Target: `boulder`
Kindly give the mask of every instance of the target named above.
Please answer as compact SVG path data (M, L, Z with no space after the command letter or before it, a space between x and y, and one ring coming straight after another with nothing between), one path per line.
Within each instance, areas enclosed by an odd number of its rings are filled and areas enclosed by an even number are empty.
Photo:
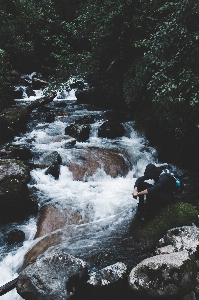
M168 230L164 237L159 241L159 245L162 246L162 244L166 246L156 249L156 252L161 251L162 248L164 249L170 247L170 249L173 249L173 252L176 252L185 250L191 253L195 254L196 258L199 259L199 228L195 226L184 226L182 227L178 227Z
M92 104L94 103L95 98L96 94L94 86L93 88L82 90L78 89L75 93L75 95L77 99L77 103Z
M71 224L78 224L83 223L81 214L77 211L73 211L68 209L60 209L56 207L48 206L44 206L40 211L38 220L37 225L37 231L34 238L43 237L36 242L30 250L25 256L24 262L22 268L25 268L29 264L35 262L37 258L51 247L60 244L62 240L71 235L70 230L64 228L66 224L70 225Z
M48 123L51 123L55 121L55 114L53 112L49 112L47 113L46 114L46 120L44 120Z
M82 221L82 217L78 211L74 212L70 210L64 209L61 210L55 207L51 206L44 206L40 212L39 218L37 224L37 231L35 237L36 238L43 236L56 230L62 228L67 224L78 224Z
M114 178L118 176L126 176L131 168L131 164L128 158L127 154L119 152L118 150L112 149L105 149L92 147L85 149L79 149L75 156L74 162L70 162L69 169L72 173L74 180L83 180L85 176L91 176L95 173L98 168L102 168L107 174Z
M98 129L98 135L99 137L110 138L114 138L123 136L125 134L125 130L122 124L118 123L119 122L112 123L108 121L105 121Z
M88 273L86 263L82 260L74 257L68 254L61 251L49 251L37 259L37 260L34 264L30 265L19 274L18 280L16 288L18 293L21 297L25 299L55 300L66 300L70 298L81 286L88 279L87 275Z
M36 94L34 90L30 87L28 85L28 88L27 86L25 90L28 97L32 96L36 96Z
M54 164L49 167L48 168L45 172L45 175L50 175L54 177L56 179L60 178L59 177L60 171L60 166L58 165L54 165Z
M129 277L129 284L132 289L140 294L146 298L150 296L155 297L164 297L164 299L170 299L172 298L179 299L193 290L194 285L196 280L197 269L195 256L185 251L175 253L158 255L144 260L131 270Z
M102 269L97 272L93 272L90 274L89 275L89 280L86 282L93 287L96 287L111 286L112 288L117 286L120 282L124 280L125 277L127 277L127 267L124 263L120 262L118 262L114 264L106 267Z
M53 152L45 156L41 159L41 164L45 166L57 165L62 163L62 159L60 155L57 151L53 151Z
M0 223L5 223L5 222L17 220L23 218L27 213L31 213L34 208L34 204L31 201L29 197L29 192L26 184L30 181L30 176L28 168L20 161L8 159L1 159L0 162Z
M20 243L24 241L25 239L25 233L21 230L15 229L11 231L8 234L6 239L8 244Z
M74 124L67 126L65 129L65 134L67 134L73 137L79 142L84 142L89 139L90 131L90 126L88 125L82 124Z

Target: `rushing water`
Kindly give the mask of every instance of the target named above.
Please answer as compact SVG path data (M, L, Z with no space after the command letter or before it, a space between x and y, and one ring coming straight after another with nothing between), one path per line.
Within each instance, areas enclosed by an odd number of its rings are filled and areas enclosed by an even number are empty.
M89 106L85 105L77 105L75 97L74 90L60 93L49 106L57 110L70 111L70 117L63 117L61 113L57 115L56 120L52 123L46 123L40 118L37 124L33 117L29 123L29 130L24 134L15 138L13 143L26 145L30 146L33 154L34 152L34 163L41 163L43 158L52 151L56 151L62 156L62 162L59 179L55 180L51 175L45 175L45 169L35 169L31 171L31 181L29 184L29 189L34 190L38 200L39 208L46 204L51 204L61 209L66 209L70 211L78 212L82 217L81 221L79 225L67 225L66 230L71 232L70 238L65 238L61 246L66 251L78 256L89 251L93 252L109 248L114 247L114 243L110 245L114 236L118 238L128 230L131 221L135 213L138 201L132 198L133 185L137 177L143 174L146 165L150 162L157 163L156 156L156 151L148 146L146 140L143 136L139 136L133 128L133 122L131 121L124 123L125 133L123 137L114 139L98 138L97 133L98 128L104 121L104 112L97 110L91 110ZM101 148L109 148L125 150L129 156L133 167L126 177L121 177L113 178L106 174L102 168L98 169L93 176L85 176L83 181L74 181L66 163L72 160L81 147L93 146ZM18 271L22 264L24 256L34 243L33 238L36 231L36 220L32 217L22 223L9 224L1 227L0 244L0 286L17 277ZM83 143L77 142L74 148L65 149L64 140L55 143L52 138L57 135L64 135L65 127L73 122L76 116L92 114L96 116L96 121L92 126L91 133L88 141ZM4 242L3 237L11 228L17 228L23 230L26 235L24 245L9 246ZM16 300L23 299L14 290L1 297L2 300ZM20 100L22 104L26 101L31 101L40 96L41 91L37 92L37 96L28 98ZM68 105L63 108L59 108L55 105L60 101L64 102Z

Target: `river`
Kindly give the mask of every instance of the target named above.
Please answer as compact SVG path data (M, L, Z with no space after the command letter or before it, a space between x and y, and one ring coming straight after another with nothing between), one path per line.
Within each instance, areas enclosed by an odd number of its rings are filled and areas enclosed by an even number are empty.
M46 123L42 116L37 110L33 112L28 124L27 132L15 137L13 141L14 144L20 144L30 146L33 156L32 162L36 163L40 163L44 157L54 151L58 152L62 158L59 180L55 180L51 175L45 175L45 169L35 169L31 171L31 180L28 186L32 193L37 199L40 208L45 204L49 204L57 207L60 209L67 209L70 211L78 211L82 217L82 221L77 225L67 225L66 227L71 233L70 238L66 238L61 246L68 252L76 256L82 257L89 251L93 253L101 251L111 251L118 245L118 241L128 230L132 219L136 211L137 204L137 200L132 198L133 185L137 177L143 174L145 167L149 162L158 163L156 150L148 145L148 141L134 130L134 121L123 122L125 133L123 137L113 139L99 138L97 133L99 127L105 120L104 112L99 109L84 104L78 105L75 96L75 91L71 90L70 92L60 93L48 107L57 112L54 122L50 123ZM25 253L30 249L35 242L33 239L36 232L36 218L32 217L21 223L11 223L1 227L0 240L0 286L17 277L24 258ZM102 166L91 176L85 176L83 181L74 181L72 175L67 166L68 161L71 161L80 149L92 146L109 149L118 149L122 151L126 151L132 164L132 168L125 177L121 177L113 178L106 174ZM54 142L52 138L57 135L64 135L64 131L67 125L73 123L75 119L81 115L91 115L95 115L95 123L91 124L91 132L89 138L86 142L77 142L75 146L71 148L65 148L63 141ZM9 246L4 242L4 235L13 228L24 230L26 238L22 245ZM1 297L2 300L16 300L23 299L14 290ZM36 98L40 97L42 91L36 91L36 96L16 100L17 103L23 105L32 101ZM111 260L113 261L120 260L123 254L118 248ZM70 116L66 116L66 112L70 112ZM60 103L65 104L60 109Z

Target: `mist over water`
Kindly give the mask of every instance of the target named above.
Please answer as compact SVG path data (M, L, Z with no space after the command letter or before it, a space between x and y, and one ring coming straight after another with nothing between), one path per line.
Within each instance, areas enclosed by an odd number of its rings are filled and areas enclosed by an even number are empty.
M104 250L114 235L118 237L128 230L131 221L136 211L137 204L137 200L133 199L132 195L134 183L137 177L143 174L146 165L150 162L156 163L156 153L155 149L149 147L146 140L143 136L139 136L133 128L133 122L131 121L124 123L125 133L123 137L110 140L106 138L98 138L97 133L98 128L105 121L101 117L104 113L100 111L88 111L86 106L82 108L76 104L73 93L66 92L62 97L67 97L68 104L66 111L71 109L71 115L61 120L57 117L53 123L47 123L43 122L39 123L26 133L18 137L15 137L14 143L17 144L29 145L31 139L31 150L34 154L33 163L41 163L44 157L54 151L58 152L62 158L62 162L59 179L55 180L51 175L45 175L46 169L35 169L31 171L31 180L28 185L31 191L34 191L40 207L47 204L69 212L77 212L81 217L78 225L66 225L63 231L63 241L61 245L62 248L74 255L79 255L87 251L101 247ZM35 242L33 239L36 232L36 220L32 217L21 224L9 224L1 229L2 235L0 235L0 286L10 281L18 276L18 272L23 262L25 253L30 249ZM132 165L131 171L124 177L113 178L106 174L102 166L91 176L85 175L83 181L74 181L67 165L78 154L79 150L90 146L111 149L119 149L126 152ZM83 143L77 142L74 148L65 149L65 139L55 142L54 137L58 135L64 135L66 126L70 124L73 117L84 114L94 114L98 116L96 122L92 124L91 133L88 141ZM17 228L23 230L26 236L25 242L21 245L17 246L8 246L3 239L4 235L13 228ZM2 300L16 300L23 299L14 290L1 297ZM64 231L70 231L70 237L64 238ZM64 100L58 97L53 102ZM29 101L36 98L28 99Z

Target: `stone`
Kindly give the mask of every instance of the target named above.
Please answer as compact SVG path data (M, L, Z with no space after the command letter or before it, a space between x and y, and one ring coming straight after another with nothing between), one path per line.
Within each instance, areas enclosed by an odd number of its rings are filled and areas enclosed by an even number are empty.
M58 229L62 228L67 224L77 224L81 223L82 218L81 214L77 211L72 212L71 210L63 209L61 210L55 207L51 206L44 206L41 210L39 216L37 224L37 231L35 237L36 238L43 236Z
M56 179L60 178L59 177L60 171L60 166L58 165L52 165L45 171L45 175L50 175L54 177Z
M15 229L11 231L10 231L7 236L6 241L7 239L8 244L20 243L24 241L25 239L25 233L21 230Z
M53 151L53 152L43 157L43 159L41 159L41 164L45 166L57 165L62 163L62 159L60 155L57 151Z
M79 149L75 157L75 152L74 154L74 161L70 162L69 169L72 173L74 180L84 180L85 176L92 176L97 170L99 168L103 169L107 174L114 178L118 176L126 176L131 168L131 163L128 159L128 156L124 153L122 153L114 149L104 149L92 147L90 148Z
M131 270L129 277L129 284L132 289L137 292L143 296L164 297L168 299L172 298L179 299L185 295L192 291L195 283L197 271L196 260L194 255L189 253L186 251L181 251L175 253L167 254L163 254L148 258L144 260Z
M73 137L79 142L84 142L89 139L90 131L90 126L85 124L74 124L67 126L65 129L65 134L67 134Z
M45 253L45 254L38 258L36 262L30 265L23 270L19 275L17 284L16 288L18 293L21 297L25 299L55 300L66 300L70 298L81 286L88 278L88 272L86 264L83 260L74 257L68 254L61 251L49 251Z
M99 137L110 138L114 138L123 136L125 134L125 130L122 124L118 123L112 123L108 121L105 121L98 129L98 135Z
M120 281L124 279L124 278L127 274L127 267L124 263L120 262L118 262L114 264L106 267L102 269L97 272L93 272L90 274L89 275L89 281L88 279L87 283L94 287L96 286L98 287L100 286L117 285L119 280Z
M165 244L167 245L171 245L174 249L175 252L185 250L196 255L197 260L199 257L199 228L195 226L181 226L183 227L178 227L168 230L166 234L163 239Z

